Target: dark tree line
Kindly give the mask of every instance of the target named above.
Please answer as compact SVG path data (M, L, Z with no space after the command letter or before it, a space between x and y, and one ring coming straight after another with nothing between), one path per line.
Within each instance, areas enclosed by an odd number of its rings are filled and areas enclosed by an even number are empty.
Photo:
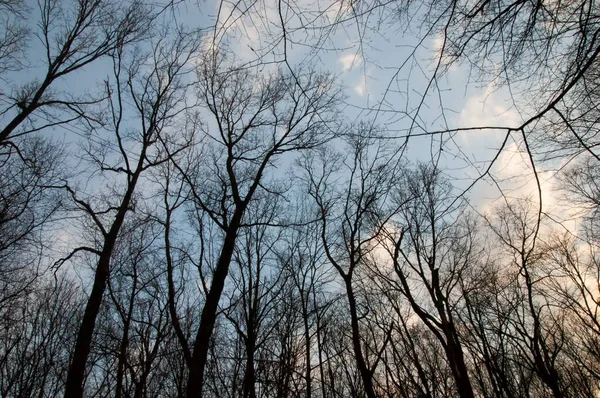
M598 6L593 2L488 1L384 2L334 2L328 11L305 9L285 3L220 4L218 17L230 16L206 29L183 24L188 2L151 3L98 0L0 1L0 395L8 397L318 397L578 397L598 395L600 377L600 260L598 256L597 112ZM486 179L501 188L492 168L511 137L523 147L537 188L534 197L515 197L505 190L484 212L469 200L469 189L455 182L457 172L444 169L444 137L452 137L457 129L428 130L422 119L431 93L452 64L468 65L476 78L536 94L532 101L515 96L513 105L527 114L519 126L504 126L505 140L467 187ZM386 98L356 122L347 120L344 90L333 75L323 72L315 57L337 29L351 25L369 32L373 20L383 23L419 22L428 35L442 34L443 45L416 107L408 112L408 135L396 138L377 117ZM577 214L578 227L569 229L544 207L540 168L560 161L555 190ZM242 18L259 18L272 41L257 41L252 62L244 59L224 37ZM411 160L410 134L430 137L429 160ZM307 32L317 36L302 60L296 63L291 47ZM485 134L486 126L461 126Z

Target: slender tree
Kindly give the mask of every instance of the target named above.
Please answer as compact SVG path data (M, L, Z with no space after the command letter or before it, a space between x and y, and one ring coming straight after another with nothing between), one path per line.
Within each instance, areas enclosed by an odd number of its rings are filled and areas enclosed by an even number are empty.
M388 340L383 339L377 348L373 349L366 344L366 338L361 331L361 323L365 320L368 310L361 291L358 280L361 276L361 268L365 267L377 243L377 238L381 228L393 213L387 206L386 198L390 190L391 183L390 172L393 168L394 153L364 137L372 131L360 128L357 134L348 138L350 154L347 164L343 158L325 150L321 151L319 156L306 157L301 164L306 173L305 178L308 191L315 202L321 225L321 237L325 254L341 278L347 301L350 319L352 348L356 365L362 381L364 391L367 397L373 398L377 395L374 383L374 374ZM345 183L345 190L336 192L331 185L336 177L337 168L347 166L348 177ZM368 350L373 350L375 354L369 362Z
M24 72L30 60L19 59L19 54L24 51L25 39L34 36L40 39L42 58L42 73L39 77L18 85L10 92L1 94L3 98L2 118L0 134L0 144L5 144L9 139L52 127L82 120L89 126L98 126L101 122L92 108L102 100L103 96L95 97L78 96L60 88L65 83L65 79L100 59L117 51L125 45L139 40L146 34L150 21L156 17L151 9L146 9L141 3L133 1L122 4L99 0L63 2L55 0L49 0L36 3L38 31L28 32L9 20L3 27L8 34L0 45L0 63L8 62L20 72ZM20 7L20 1L8 1L0 4L12 11L12 16L35 11Z
M211 282L207 288L199 325L191 350L187 396L194 397L201 395L211 338L216 320L219 305L240 231L254 221L245 219L247 211L255 199L281 194L283 188L272 182L271 174L276 163L283 154L290 156L295 152L317 147L335 136L337 127L332 122L335 118L334 112L338 99L338 93L330 77L311 72L300 75L289 75L282 71L275 71L269 78L261 79L257 69L245 69L229 64L226 56L210 48L198 70L199 79L198 98L213 119L205 125L204 133L211 142L196 167L196 172L187 176L195 203L207 218L221 230L222 245L215 263L211 268Z
M78 397L83 395L85 369L97 317L109 277L111 258L118 238L128 212L136 209L135 191L141 180L142 173L149 168L169 160L164 150L156 149L159 136L165 142L171 142L169 131L175 124L177 117L184 114L187 108L184 102L189 84L184 79L188 66L188 62L198 48L199 42L195 35L180 31L173 37L160 35L149 54L128 54L118 51L113 58L114 72L114 85L107 81L107 90L111 100L109 108L117 154L115 159L108 156L107 151L112 143L104 142L95 152L93 146L88 154L101 171L124 177L124 187L114 186L113 199L107 199L96 206L90 200L79 197L74 189L67 187L78 210L89 218L100 237L98 247L82 246L74 250L69 257L77 252L84 251L92 253L98 258L94 271L94 281L79 330L67 379L66 397ZM133 114L137 116L138 124L136 134L128 134L125 120L129 111L127 104L130 100L133 105ZM178 145L171 143L171 151L176 152L187 146L188 142L185 136L183 142ZM129 135L137 147L135 153L130 149L127 140ZM146 61L150 61L150 68L145 68ZM176 42L173 47L171 40Z

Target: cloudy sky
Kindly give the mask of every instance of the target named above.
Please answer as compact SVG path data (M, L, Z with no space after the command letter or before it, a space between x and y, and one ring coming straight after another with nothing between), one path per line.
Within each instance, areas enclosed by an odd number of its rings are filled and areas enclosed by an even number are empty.
M511 99L522 100L514 90L512 98L506 87L501 87L491 78L479 80L466 64L447 64L447 59L439 56L445 41L439 31L427 31L418 24L423 15L417 13L410 23L384 8L370 12L349 8L350 3L333 0L320 1L304 0L290 3L261 0L249 2L201 2L202 15L195 19L196 11L187 13L185 18L188 23L202 22L206 27L217 26L205 36L222 44L226 43L241 60L251 63L259 59L265 62L287 59L286 67L302 69L308 65L334 74L346 93L345 117L349 122L367 120L380 128L383 133L400 141L410 135L405 156L412 161L437 159L458 186L465 188L488 167L506 136L506 130L494 129L464 131L433 136L422 136L426 132L459 128L488 126L505 127L520 125L526 116L518 113ZM498 186L502 187L505 194L515 197L537 196L537 186L526 151L517 136L508 140L492 169L494 180L488 179L479 182L471 191L473 202L484 212L490 210L499 199ZM540 180L544 195L544 208L549 211L558 201L551 171L540 170ZM438 79L431 79L437 73Z
M179 22L188 27L202 30L205 49L220 46L229 48L238 62L260 66L265 76L275 68L288 68L298 72L308 68L333 74L346 93L344 119L349 123L367 121L398 143L408 138L405 156L409 161L436 159L458 187L465 188L487 169L506 136L506 130L496 129L461 131L430 136L425 133L459 128L489 126L504 127L520 125L526 115L521 115L513 105L513 98L521 96L513 90L513 96L491 78L480 80L466 64L448 64L448 60L440 55L445 40L439 30L428 31L419 23L426 15L417 10L410 21L386 7L369 10L369 2L354 2L354 9L346 0L301 0L290 2L266 0L205 1L179 3L174 12ZM537 196L537 186L528 157L520 141L516 137L507 141L492 170L495 180L488 179L481 181L470 190L473 201L483 212L492 207L499 195L496 183L513 196ZM69 80L68 84L82 91L95 89L110 73L111 66L108 60L102 60ZM548 209L558 201L552 182L552 171L541 170L540 177L544 194L544 206ZM29 50L34 53L40 49L41 43L32 42ZM37 21L32 18L29 22L34 29Z

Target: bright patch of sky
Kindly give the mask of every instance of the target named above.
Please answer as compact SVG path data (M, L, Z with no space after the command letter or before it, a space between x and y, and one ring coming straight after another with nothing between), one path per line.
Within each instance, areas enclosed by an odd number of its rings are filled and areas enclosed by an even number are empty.
M267 75L279 68L289 68L296 72L309 68L333 74L344 89L346 96L343 116L348 123L369 120L388 136L395 137L396 144L407 140L406 158L412 160L437 161L459 187L466 187L480 174L486 170L505 137L507 130L497 129L472 130L428 136L429 132L465 127L507 127L519 125L522 119L513 106L511 95L491 82L478 88L471 83L469 70L465 65L454 64L447 69L448 58L439 58L445 41L438 32L408 31L393 17L381 20L354 15L353 3L344 0L280 2L268 0L185 3L176 6L175 14L177 20L189 28L203 29L202 55L191 62L191 67L220 47L227 47L240 63L260 66L261 73ZM500 180L512 181L515 193L529 195L538 189L530 166L517 137L510 141L492 169ZM77 92L95 91L112 72L109 60L101 60L82 72L69 77L64 87ZM476 185L472 192L475 201L484 208L498 196L489 194L490 179ZM544 182L545 204L553 204L551 182ZM540 170L540 180L552 181L547 171ZM38 51L41 43L32 43L31 51ZM515 175L521 175L525 182L515 182ZM437 79L431 79L437 69Z

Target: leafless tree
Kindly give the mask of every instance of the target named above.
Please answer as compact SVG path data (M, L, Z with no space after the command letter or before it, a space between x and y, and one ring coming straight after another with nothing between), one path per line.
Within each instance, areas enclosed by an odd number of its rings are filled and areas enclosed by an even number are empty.
M58 396L63 390L70 357L69 352L74 340L73 332L81 316L82 294L75 284L64 276L59 276L55 281L51 278L43 280L39 279L35 281L35 289L31 289L26 295L21 296L19 300L11 301L10 306L2 315L0 362L1 394L5 396L40 397Z
M65 159L59 146L41 139L32 138L21 142L18 146L5 146L0 153L1 165L0 172L0 312L8 301L21 294L28 294L30 285L34 286L35 279L49 268L44 263L44 256L49 250L48 246L52 238L47 232L61 207L61 200L65 198L60 192L51 188L68 175L60 163Z
M368 306L358 280L365 275L360 272L371 259L381 228L393 213L386 200L391 188L394 163L394 151L390 151L380 144L372 145L362 126L358 130L358 134L349 136L348 141L349 155L347 160L331 151L322 150L318 156L314 155L304 158L302 163L308 192L315 201L321 225L321 237L325 253L330 263L338 272L346 296L351 324L351 338L354 357L366 396L372 398L377 395L373 377L378 364L382 357L389 335L373 347L368 344L361 325L367 318ZM344 189L339 191L333 187L336 178L341 178L338 183L343 181ZM337 174L339 169L345 170L348 177Z
M286 189L274 181L271 173L283 153L292 156L294 152L315 148L337 135L337 126L333 123L339 94L330 77L309 71L291 76L283 71L274 71L268 78L261 78L259 70L242 69L231 63L225 55L211 48L204 56L198 70L199 81L198 99L212 119L203 126L208 147L202 152L202 157L187 178L196 205L206 219L220 230L219 237L223 243L215 258L216 263L210 265L210 286L206 287L204 304L197 333L190 349L190 370L187 391L187 396L197 396L201 393L212 333L216 321L219 304L240 231L255 221L246 218L246 213L256 200L279 195Z
M414 313L435 336L443 347L455 381L458 395L462 397L474 397L465 354L458 331L459 327L454 311L460 300L455 291L459 282L476 257L472 221L459 202L454 201L450 184L444 181L440 171L429 165L420 164L413 170L407 169L400 178L400 187L397 199L400 203L398 217L394 219L388 232L393 244L387 249L392 257L395 279L388 279L392 287L402 294L408 301Z
M0 94L3 104L0 113L2 124L0 132L0 143L5 144L9 139L83 119L88 126L102 127L103 122L92 108L106 97L102 96L93 97L79 96L64 89L66 76L72 76L98 60L117 51L125 45L137 41L145 35L152 19L156 17L156 12L135 1L120 5L109 1L63 1L47 0L19 10L20 2L11 0L6 3L8 8L16 11L11 14L37 12L37 31L27 32L7 20L5 30L9 31L6 50L15 50L0 62L9 62L21 72L38 67L42 70L40 76L18 85L16 80L9 80L12 90ZM40 42L39 54L43 54L40 66L31 60L14 60L28 43L24 40ZM17 67L21 63L25 63L24 67Z
M281 265L281 271L288 275L290 287L287 291L289 301L296 303L296 310L301 323L304 357L304 369L295 369L294 373L304 376L304 385L296 388L297 393L304 392L306 398L312 398L313 392L321 390L321 394L326 394L324 362L321 346L320 325L323 314L327 311L334 299L334 295L329 292L327 287L332 281L333 276L327 266L325 253L320 235L320 227L310 219L310 206L305 203L298 203L299 211L305 221L306 225L289 228L283 239L285 243L279 246L277 250L277 256Z
M543 278L540 265L545 257L536 243L540 225L532 205L525 201L506 202L506 206L500 209L496 219L489 224L510 257L509 265L512 269L514 282L507 287L511 307L515 309L509 316L508 334L512 341L528 359L532 371L551 392L556 397L563 397L569 394L565 386L563 376L558 366L563 344L562 328L553 311L549 296L544 294L540 282Z
M176 31L174 37L165 32L158 35L148 53L138 51L134 53L117 52L113 58L114 78L106 83L107 93L110 98L109 112L112 122L107 128L111 140L92 136L88 153L93 165L102 173L111 175L109 182L117 176L123 179L121 183L108 188L111 192L99 201L89 194L82 196L74 189L67 186L77 210L89 220L90 228L94 228L95 245L77 247L65 260L80 252L94 253L98 260L94 270L94 281L79 330L67 381L66 397L83 395L84 373L97 317L110 273L111 257L128 212L136 210L136 190L142 183L142 174L149 168L168 161L171 153L176 153L189 145L189 137L185 136L175 139L171 129L177 127L177 118L186 112L186 93L190 84L186 79L190 60L199 47L199 39L193 32ZM130 131L126 122L130 114L135 115L137 124Z
M591 0L577 2L458 0L403 3L374 0L289 3L262 1L217 4L216 15L201 19L210 29L199 29L172 0L161 4L104 0L0 0L0 159L0 396L130 397L303 397L308 398L593 396L598 394L600 347L598 267L598 94L599 10ZM469 81L507 89L522 120L511 126L451 126L442 78L454 65L470 72ZM320 72L323 50L340 51L337 34L356 27L365 79L372 66L395 69L381 98L369 96L365 108L347 104L332 75ZM538 201L512 199L492 168L513 138L530 165ZM469 167L475 164L455 134L459 132L503 130L500 146L465 185L459 168L446 173L449 149ZM418 34L401 50L401 65L369 65L369 36L386 28ZM540 165L556 166L560 192L580 221L577 231L547 212ZM500 191L502 204L483 216L467 192L485 177ZM422 152L416 136L433 146ZM239 51L239 34L250 51ZM413 157L430 156L429 162L413 161ZM435 37L434 61L428 44Z
M27 28L25 27L26 15L29 10L24 1L20 0L3 0L0 4L0 9L3 13L3 17L0 23L0 74L4 75L8 72L16 70L23 67L25 51L27 45L26 41L28 34Z

